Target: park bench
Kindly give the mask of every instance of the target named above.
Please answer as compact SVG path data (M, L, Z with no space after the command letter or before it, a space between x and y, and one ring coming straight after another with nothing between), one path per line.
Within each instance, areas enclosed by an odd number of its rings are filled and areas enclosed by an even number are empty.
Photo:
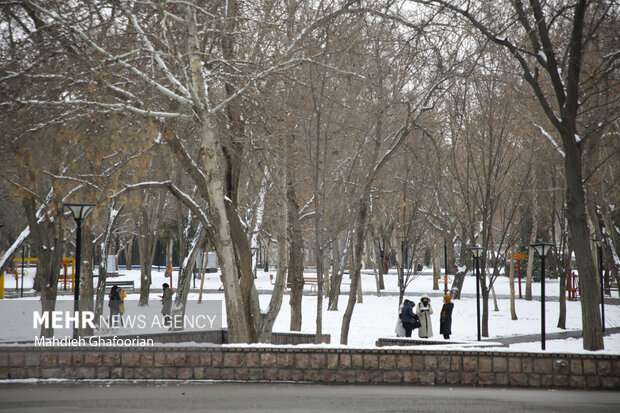
M310 292L312 293L316 293L317 291L317 287L318 281L317 277L308 277L304 276L304 283L308 285L310 285ZM346 279L342 278L340 284L343 285L350 285L351 282L350 279Z
M273 274L269 274L270 278L270 283L275 286L275 278ZM291 283L287 283L284 287L284 289L289 288L291 288Z
M316 292L318 281L317 277L310 277L304 276L304 284L305 284L310 286L310 292ZM275 285L275 279L273 274L270 274L270 281L271 285ZM350 285L350 280L346 280L342 279L340 284L349 285ZM288 284L284 287L287 288L291 288L291 283L286 283Z
M313 292L316 293L317 292L318 278L316 277L308 277L304 276L304 284L311 286L310 287L310 292L313 293Z
M106 281L105 284L105 288L106 292L110 290L114 285L118 286L120 288L129 289L130 287L133 294L135 287L134 281Z

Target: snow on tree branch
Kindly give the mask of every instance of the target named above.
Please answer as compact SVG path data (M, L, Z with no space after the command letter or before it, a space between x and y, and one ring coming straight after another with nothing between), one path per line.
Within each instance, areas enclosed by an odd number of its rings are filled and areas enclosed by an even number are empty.
M551 143L556 150L563 158L565 157L565 153L555 141L551 135L541 126L537 124L534 124L540 131L543 136Z
M110 199L114 199L119 197L128 192L142 189L155 188L159 188L166 189L186 206L191 209L194 214L199 218L211 237L213 233L213 228L208 217L202 207L201 207L194 201L192 197L184 192L171 181L152 181L150 182L143 182L126 186L119 191L109 196Z

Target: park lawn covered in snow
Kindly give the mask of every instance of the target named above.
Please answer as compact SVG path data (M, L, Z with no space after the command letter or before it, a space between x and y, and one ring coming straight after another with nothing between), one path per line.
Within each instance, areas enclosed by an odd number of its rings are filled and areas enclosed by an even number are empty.
M363 271L362 282L364 291L363 302L356 304L349 333L348 347L361 348L374 347L378 338L393 337L398 311L397 278L395 273L391 272L385 276L386 288L380 298L376 296L375 280L371 271ZM489 339L534 334L540 334L540 318L541 304L538 298L541 283L534 283L532 288L535 301L516 300L516 309L518 320L511 320L509 302L509 283L507 277L501 277L495 282L499 311L493 311L493 300L489 299ZM2 315L0 340L31 340L39 332L32 327L32 312L40 310L38 296L0 300L0 310ZM451 341L475 341L477 337L476 320L475 277L468 277L463 287L464 298L455 301ZM417 303L424 293L430 294L434 312L432 319L435 340L444 340L439 333L439 314L442 306L443 284L440 291L432 291L432 274L422 274L409 285L405 297ZM162 282L171 282L164 276L163 267L161 271L154 270L152 274L154 291L150 296L149 307L138 307L138 293L130 294L125 301L126 315L145 314L154 315L159 314L161 307L159 296ZM348 297L346 293L340 296L339 311L326 311L327 299L323 305L323 333L331 335L331 346L339 346L342 318ZM546 280L546 334L564 331L556 327L559 310L557 298L559 287L557 280ZM221 306L224 327L226 323L223 293L217 291L221 284L218 273L206 273L203 300ZM317 297L314 293L303 297L302 333L315 333L316 310ZM546 352L583 352L581 339L570 338L562 340L546 340ZM581 330L581 309L579 301L567 301L567 330ZM273 331L289 332L290 310L286 294ZM608 328L620 326L620 306L607 304L605 308L606 324ZM620 354L620 333L605 337L605 353ZM138 290L140 270L120 270L121 276L108 281L134 281ZM273 289L268 272L258 271L256 282L258 291ZM509 351L540 351L540 341L512 344ZM193 289L188 298L188 313L203 311L206 304L197 304L198 294ZM166 331L159 326L155 326L149 330L132 331L131 327L123 327L113 331L114 335ZM73 295L59 295L57 309L72 310ZM266 310L271 296L266 293L260 295L261 307ZM57 329L54 334L58 337L71 336L71 329ZM25 291L31 290L31 275L25 278ZM177 279L174 271L172 285L176 287ZM348 293L348 286L343 284L343 290ZM200 280L196 280L196 288L200 286ZM6 287L15 287L8 281ZM310 294L310 285L306 289ZM109 330L100 333L109 334ZM525 293L525 282L522 286Z

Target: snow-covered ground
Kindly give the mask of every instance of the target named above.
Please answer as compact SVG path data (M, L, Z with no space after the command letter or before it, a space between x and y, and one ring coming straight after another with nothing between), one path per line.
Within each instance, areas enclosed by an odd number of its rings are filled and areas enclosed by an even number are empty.
M362 276L363 302L356 304L349 331L348 346L358 348L374 347L376 340L381 337L394 337L398 306L397 279L395 272L391 272L385 276L386 288L380 298L376 294L375 279L371 271L364 271ZM536 334L540 334L541 324L541 302L516 299L517 320L511 320L508 296L509 284L507 277L500 277L495 284L499 311L493 311L493 301L490 299L489 338L494 338ZM0 300L0 341L17 340L33 340L39 329L33 329L33 311L40 311L39 297L25 297ZM475 279L468 276L463 287L464 298L455 301L451 340L477 340L476 318ZM439 314L442 306L443 282L440 291L432 291L432 274L422 274L410 284L405 297L417 302L424 293L431 295L434 312L432 319L435 339L443 339L439 334ZM205 278L203 300L210 303L197 304L198 292L189 293L188 313L205 311L205 305L221 307L221 312L225 312L223 293L217 291L221 284L218 273L207 273ZM331 335L332 346L340 342L341 323L348 296L343 294L339 301L339 311L327 311L327 299L323 305L323 332ZM559 285L557 280L546 280L546 334L564 331L556 327L559 310L557 299ZM126 315L146 314L151 315L159 314L161 307L158 290L151 294L149 307L137 307L138 293L131 294L125 299ZM315 333L316 310L317 298L314 293L303 297L302 333ZM561 340L546 340L546 352L583 352L581 339L570 338ZM567 330L581 330L581 308L579 302L567 301ZM274 331L284 332L289 331L290 311L286 294L279 315L275 323ZM606 328L620 327L620 306L607 304L605 308ZM605 353L620 354L620 333L605 337ZM139 287L140 270L121 270L119 277L109 280L132 281ZM542 351L539 340L527 343L511 344L510 351ZM258 271L256 285L259 290L271 290L273 286L270 281L269 272ZM171 281L165 275L163 269L152 271L153 289L161 289L162 283ZM57 309L71 311L73 295L59 295ZM28 273L25 279L25 292L29 292L32 285L33 273ZM135 332L129 327L125 327L114 333L120 334L145 333L144 329ZM261 294L261 307L266 311L271 295ZM70 329L56 329L56 337L70 336ZM532 289L535 299L540 295L540 283L534 283ZM5 287L10 289L15 287L14 280L8 277ZM176 270L173 274L172 287L177 288ZM348 285L343 285L343 291L348 292ZM200 287L200 280L196 280L196 287ZM525 281L521 287L525 294ZM225 313L222 320L225 327ZM310 285L305 289L310 293Z

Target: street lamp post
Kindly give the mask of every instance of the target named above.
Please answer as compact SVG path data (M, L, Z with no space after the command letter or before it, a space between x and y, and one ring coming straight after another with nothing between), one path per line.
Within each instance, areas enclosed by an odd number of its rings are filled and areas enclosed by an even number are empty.
M601 311L602 329L603 335L605 332L605 323L604 300L604 281L602 255L602 241L599 239L593 239L592 241L597 245L598 255L598 265L600 273L600 280L601 302Z
M90 211L94 208L95 204L71 203L67 203L63 205L70 210L77 225L76 234L76 262L74 278L74 316L76 316L73 333L73 339L78 339L78 327L79 303L79 299L81 268L81 226L82 222L86 217Z
M477 337L478 341L481 341L481 331L480 308L480 274L479 259L484 256L485 248L477 246L475 247L469 248L475 260L476 266L476 286L477 308Z
M22 252L21 269L22 269L21 273L22 277L21 282L21 290L20 297L23 297L24 295L24 282L25 268L24 264L25 258L25 245L22 245Z
M545 350L545 259L547 255L551 248L555 247L555 244L551 243L540 242L540 243L531 244L530 246L534 248L540 256L541 260L541 346L542 350Z

